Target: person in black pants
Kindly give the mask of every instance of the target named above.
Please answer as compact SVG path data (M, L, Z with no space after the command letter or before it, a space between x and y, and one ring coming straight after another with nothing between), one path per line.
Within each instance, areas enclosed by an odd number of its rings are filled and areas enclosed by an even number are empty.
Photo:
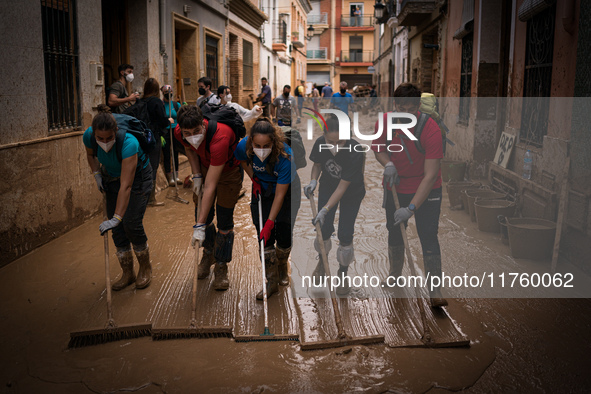
M156 147L149 155L150 163L152 167L152 173L153 185L151 194L147 205L156 206L165 205L156 201L155 194L155 181L160 161L161 147L162 149L161 138L166 132L165 128L172 123L166 114L164 104L159 96L160 90L158 81L154 78L148 78L144 85L144 94L141 100L145 101L150 120L150 124L148 125L156 140Z
M170 125L165 128L163 137L165 141L165 145L162 146L163 163L165 172L169 186L175 186L175 180L178 185L183 185L182 180L178 178L179 158L179 153L184 153L184 148L174 137L171 142L171 134L170 129L174 130L177 125L177 112L181 106L179 102L172 100L172 87L169 85L164 85L161 89L163 95L163 99L165 111L165 115L170 117L172 120ZM173 175L172 160L174 160L174 169L176 169L177 173ZM173 143L173 154L171 159L171 153L170 144Z
M329 252L332 246L330 237L334 231L334 222L337 206L340 206L338 232L339 246L337 250L337 260L339 264L338 277L346 276L350 264L354 259L353 239L355 224L361 203L365 196L364 173L365 153L361 151L356 151L355 147L359 144L355 139L339 140L339 125L338 118L334 114L326 117L327 128L322 136L317 139L310 155L310 159L314 164L311 173L311 183L304 187L304 193L309 199L319 182L318 213L313 220L313 224L320 223L322 231L322 237L326 251ZM349 291L349 282L343 280L335 292L339 295L346 295ZM320 258L313 275L318 276L325 276L324 266ZM315 239L314 246L316 250L320 255L320 246Z
M266 118L262 118L256 121L247 137L241 140L235 151L235 156L241 163L242 167L252 180L253 186L251 201L252 220L255 225L260 240L264 240L265 268L267 279L267 293L268 297L278 291L278 285L289 285L288 260L291 251L293 231L296 215L300 205L300 193L291 193L292 187L300 191L300 181L298 177L290 146L284 141L283 133L280 128L275 126ZM259 217L258 198L261 198L263 225L261 230L259 223ZM263 300L263 291L256 295L257 300Z

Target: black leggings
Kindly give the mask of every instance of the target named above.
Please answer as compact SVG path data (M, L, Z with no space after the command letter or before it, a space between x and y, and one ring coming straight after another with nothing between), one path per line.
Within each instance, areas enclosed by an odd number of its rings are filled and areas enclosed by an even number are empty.
M356 220L360 207L362 201L365 195L365 189L357 190L353 193L345 193L337 205L331 208L325 218L325 221L322 227L322 234L323 240L328 240L335 230L334 226L334 222L337 206L339 207L338 239L343 247L352 244ZM318 198L318 210L322 209L326 204L336 189L323 187L321 183Z
M292 193L292 190L297 191L301 190L299 177L297 175L289 187L280 210L275 220L275 226L271 233L271 236L266 245L270 247L277 243L277 246L283 249L289 249L292 245L293 229L301 201L300 193ZM269 216L275 195L274 193L263 193L261 197L263 224L264 225ZM258 199L251 193L251 212L253 222L257 230L257 233L260 237Z
M170 131L167 129L163 136L166 143L162 150L164 170L167 174L172 172L171 160L170 141ZM185 154L184 148L180 142L175 138L173 138L173 154L175 167L177 172L179 167L179 153Z
M416 212L415 216L417 231L421 244L423 256L436 255L441 255L438 237L438 226L441 207L442 188L432 190L425 201ZM386 205L387 227L389 232L388 245L393 246L403 245L402 235L399 225L394 227L394 216L395 208L392 194L389 190L387 194ZM399 200L401 207L407 207L415 194L398 194Z

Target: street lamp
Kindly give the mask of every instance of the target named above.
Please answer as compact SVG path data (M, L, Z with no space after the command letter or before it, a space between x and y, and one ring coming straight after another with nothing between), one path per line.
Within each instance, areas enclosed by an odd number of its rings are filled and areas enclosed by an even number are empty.
M380 20L384 16L384 12L386 7L383 3L382 5L382 0L376 0L376 2L374 6L374 17L376 20Z
M315 30L312 26L313 25L310 25L307 30L306 40L307 39L309 41L313 38Z

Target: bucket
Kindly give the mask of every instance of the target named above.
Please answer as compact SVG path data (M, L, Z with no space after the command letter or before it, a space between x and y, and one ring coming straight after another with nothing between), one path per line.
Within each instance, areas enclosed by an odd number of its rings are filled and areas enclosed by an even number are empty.
M501 236L501 242L506 245L509 245L508 234L508 230L507 226L506 217L500 214L497 218L499 224Z
M499 233L500 229L498 218L500 215L509 217L513 216L515 209L515 203L507 200L486 200L478 198L474 204L476 217L479 230L484 232Z
M478 182L460 181L450 181L446 186L446 188L450 204L450 208L453 210L459 210L464 209L464 205L463 200L461 193L463 190L472 189L478 189L482 185Z
M477 198L485 200L501 200L506 198L506 194L502 193L495 192L491 190L466 190L465 193L467 197L468 201L468 208L472 222L476 222L476 217L475 213L474 204Z
M556 227L556 223L547 220L534 218L507 218L507 222L509 242L511 253L514 258L520 258L536 260L549 260L552 256Z
M456 181L464 181L464 176L466 169L466 162L462 161L455 161L443 160L441 163L441 173L443 182Z

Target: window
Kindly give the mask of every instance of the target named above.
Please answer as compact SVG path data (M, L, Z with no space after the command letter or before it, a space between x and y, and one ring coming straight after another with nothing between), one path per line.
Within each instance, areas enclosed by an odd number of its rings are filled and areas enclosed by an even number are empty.
M253 88L253 45L250 41L243 40L243 87Z
M77 30L76 23L76 9L74 0L61 0L57 1L41 0L43 44L46 91L48 124L50 133L58 133L80 128L82 124L79 91L79 76Z
M354 62L363 62L363 36L349 36L349 61Z
M469 119L471 94L472 71L473 55L473 33L470 33L462 38L462 51L461 70L460 93L459 121L467 124Z
M532 145L541 146L548 127L549 98L551 94L551 90L553 51L553 44L555 21L555 5L532 17L527 23L526 59L524 81L524 101L522 109L520 140Z
M206 76L212 80L212 86L216 87L219 86L218 81L218 49L219 39L208 35L206 35Z

